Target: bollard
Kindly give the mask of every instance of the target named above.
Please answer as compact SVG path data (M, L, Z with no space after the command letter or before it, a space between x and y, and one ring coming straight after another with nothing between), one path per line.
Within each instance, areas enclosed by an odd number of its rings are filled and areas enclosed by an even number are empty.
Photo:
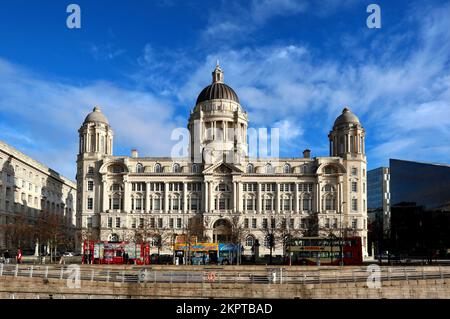
M94 281L94 269L92 269L91 272L91 282Z
M49 278L48 277L49 266L46 266L45 275L45 279Z
M107 270L107 275L106 282L109 282L110 280L110 269Z
M0 264L0 276L4 275L3 274L4 264L2 264L4 263Z
M60 280L62 280L63 279L64 269L62 266L60 269Z
M15 272L14 276L17 277L18 275L18 269L19 265L17 264L16 263Z
M122 274L122 283L124 283L125 279L125 272L123 269Z
M33 264L30 269L30 272L29 277L32 278L33 272Z

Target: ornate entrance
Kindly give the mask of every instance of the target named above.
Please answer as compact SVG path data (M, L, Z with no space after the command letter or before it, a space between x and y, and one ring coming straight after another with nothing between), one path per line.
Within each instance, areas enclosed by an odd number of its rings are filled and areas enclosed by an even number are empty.
M232 237L232 228L231 224L228 220L224 219L219 219L214 223L213 228L213 240L214 242L227 243L231 241Z

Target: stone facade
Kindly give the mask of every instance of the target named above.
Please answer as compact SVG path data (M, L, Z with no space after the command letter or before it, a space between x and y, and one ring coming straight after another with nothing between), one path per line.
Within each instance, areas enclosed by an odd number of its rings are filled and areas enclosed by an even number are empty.
M77 227L84 239L107 240L132 240L143 235L150 241L156 237L160 238L162 252L170 254L174 235L188 233L195 225L199 225L206 240L222 242L237 238L244 246L243 255L252 255L251 245L257 240L260 244L258 255L269 254L267 236L273 233L275 240L274 255L283 255L283 237L287 235L295 236L340 234L361 236L363 245L363 255L367 257L366 163L364 139L365 132L357 117L346 108L336 120L329 135L330 156L311 158L309 149L304 151L303 158L252 158L247 155L248 144L247 139L248 116L233 90L224 84L222 70L217 66L213 73L213 83L202 91L189 117L188 126L190 133L189 157L183 158L155 157L139 157L137 151L133 150L131 156L113 156L113 128L98 107L89 114L79 130L80 146L77 163Z
M75 228L76 184L53 170L26 155L9 145L0 141L0 166L1 170L0 177L0 249L15 249L20 244L8 236L8 232L17 232L18 228L23 225L36 226L40 217L45 213L54 213L61 217L68 233L73 233ZM27 238L33 230L29 229L26 234L20 234L22 248L27 249L35 248L37 236L33 238ZM22 225L18 225L19 221Z

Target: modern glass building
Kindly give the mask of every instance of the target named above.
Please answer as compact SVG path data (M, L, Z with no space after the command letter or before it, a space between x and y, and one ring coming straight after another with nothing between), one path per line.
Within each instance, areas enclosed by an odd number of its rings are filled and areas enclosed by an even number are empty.
M368 225L369 233L368 237L369 245L373 252L377 255L387 248L384 242L389 235L390 221L390 197L389 182L390 178L389 173L389 168L385 167L382 167L368 171L367 177L368 205L367 207L368 211Z
M450 249L450 165L444 165L424 163L394 159L390 159L390 179L391 205L390 242L391 250L397 253L412 256L418 256L430 258L435 257L445 257L449 255Z

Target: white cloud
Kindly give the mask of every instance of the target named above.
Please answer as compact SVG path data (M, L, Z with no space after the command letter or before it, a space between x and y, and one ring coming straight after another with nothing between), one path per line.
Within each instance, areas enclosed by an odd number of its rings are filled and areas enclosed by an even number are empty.
M42 79L32 73L5 60L0 58L0 112L5 115L2 122L3 129L0 135L0 139L11 140L11 135L17 136L17 132L26 127L26 139L22 142L16 138L19 145L13 145L26 153L33 154L37 159L63 174L73 178L75 171L75 162L78 149L78 130L87 114L91 111L94 105L100 105L103 111L108 118L115 133L115 148L127 148L137 147L142 155L169 155L171 146L170 135L173 128L179 126L185 126L184 122L177 123L178 119L174 113L174 107L169 101L146 92L135 90L128 90L107 82L98 81L85 86L79 86ZM20 129L14 124L20 122ZM33 139L33 144L28 140Z
M180 101L193 100L196 93L209 83L209 75L218 57L225 74L225 82L235 89L244 107L248 112L252 126L269 126L273 123L288 120L292 123L300 123L305 132L314 132L303 136L313 144L309 147L326 150L327 139L326 135L334 120L340 113L343 107L348 105L360 118L367 131L368 141L368 157L371 165L380 165L390 157L421 158L425 155L416 150L429 150L427 157L437 156L435 160L448 161L449 157L445 153L450 136L450 35L450 21L445 16L450 9L450 4L444 8L428 9L409 17L409 24L400 28L394 28L372 38L362 35L354 41L353 46L369 48L355 54L365 58L357 64L354 59L342 59L338 53L336 57L320 58L313 48L300 44L293 43L270 45L263 47L244 47L237 50L220 48L208 55L179 92ZM405 35L403 28L417 27ZM405 49L405 40L410 45ZM315 140L312 135L322 137ZM399 25L407 22L399 20ZM308 122L313 119L319 122Z

